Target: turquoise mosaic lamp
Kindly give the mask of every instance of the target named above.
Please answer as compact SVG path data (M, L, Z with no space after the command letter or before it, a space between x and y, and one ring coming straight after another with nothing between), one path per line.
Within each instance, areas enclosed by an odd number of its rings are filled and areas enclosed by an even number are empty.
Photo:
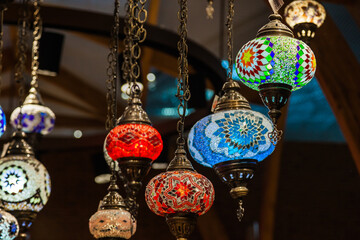
M274 151L275 145L271 138L271 134L274 130L274 126L271 120L261 113L251 110L249 103L240 93L240 88L239 83L229 80L223 87L223 94L217 103L213 114L205 117L197 122L190 131L188 138L188 143L189 151L194 160L207 167L212 167L223 182L224 182L231 188L230 193L233 198L239 201L238 217L240 221L244 214L244 209L242 206L242 198L248 194L247 184L253 177L258 163L262 161Z
M279 14L275 13L269 16L270 22L264 26L259 30L255 39L248 42L241 48L237 55L235 64L237 73L241 81L247 86L259 92L263 102L269 109L269 115L275 124L282 113L280 110L287 102L292 92L303 87L311 81L314 76L316 68L316 60L314 54L309 46L300 40L294 38L292 31L286 25L281 22L282 17Z

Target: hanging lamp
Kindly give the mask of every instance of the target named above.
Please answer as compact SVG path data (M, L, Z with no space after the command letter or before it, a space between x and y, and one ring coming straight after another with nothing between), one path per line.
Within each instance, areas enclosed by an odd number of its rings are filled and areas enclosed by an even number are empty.
M131 88L129 92L130 96L127 107L116 123L113 122L112 129L107 136L105 141L107 154L114 160L118 162L119 168L126 185L128 196L129 204L133 204L136 208L137 205L135 201L136 196L142 185L141 181L147 174L151 167L151 163L158 158L163 148L163 143L159 132L152 126L147 114L143 109L140 97L141 92L136 81L140 76L140 69L139 62L141 51L139 44L145 40L146 36L146 31L143 25L146 19L147 13L145 7L146 1L138 1L128 0L126 24L124 28L126 38L125 39L124 62L122 67L123 71L123 77ZM116 52L112 59L117 59L117 49ZM113 80L117 74L113 74ZM136 216L136 212L132 213Z
M116 183L116 178L115 165L113 161L112 174L108 190L109 192L100 203L98 211L90 218L89 223L89 228L91 233L96 239L103 240L107 239L110 240L120 240L129 239L133 236L136 231L136 220L129 211L123 198L118 192L119 188Z
M316 60L314 54L309 46L300 40L293 38L293 33L286 25L281 22L282 17L277 12L281 6L273 9L274 13L269 16L270 22L264 26L259 30L255 39L248 42L242 47L236 57L236 70L242 82L247 86L259 92L263 102L269 109L269 115L274 123L276 124L281 114L281 108L287 103L292 91L298 90L310 82L314 76L316 68Z
M30 89L28 94L22 106L15 109L10 116L12 127L17 128L19 121L22 126L22 131L29 133L39 133L43 135L47 135L53 130L55 122L55 115L50 108L46 107L43 101L39 92L38 81L38 70L39 64L38 60L39 54L39 41L41 37L42 27L40 13L40 0L34 0L34 25L33 38L34 36L32 51L32 69L31 73L32 79Z
M17 237L17 236L19 232L19 226L17 221L15 217L11 214L7 212L3 209L3 207L0 201L0 239L5 240L12 240Z
M190 131L188 139L188 146L192 157L199 163L207 167L212 167L223 182L225 182L231 189L230 193L233 198L239 200L238 218L241 220L244 214L243 202L243 197L248 194L248 190L246 186L249 180L253 178L257 163L263 160L274 151L275 146L269 134L274 131L274 127L270 119L258 112L251 110L249 103L240 93L240 87L238 83L232 80L232 68L230 68L227 81L222 88L223 95L220 97L215 106L214 113L202 119L195 124ZM228 47L228 56L229 66L232 66L233 59L232 52L232 34L234 10L234 0L229 0L229 7L227 19Z
M35 158L33 150L26 140L26 134L18 129L14 133L11 141L4 157L0 159L0 197L5 209L13 214L17 219L20 225L20 239L26 239L28 230L37 216L37 213L41 211L47 202L51 192L51 183L49 174L44 165Z
M296 37L297 37L306 43L309 44L311 40L315 37L315 33L318 28L322 25L325 20L326 16L326 12L324 6L318 2L314 0L296 0L287 5L284 11L284 15L286 23L293 29Z
M2 65L3 59L3 48L4 44L3 39L3 25L4 13L6 10L9 3L13 1L5 0L1 0L0 3L0 87L2 82L2 77L3 63ZM1 106L0 107L0 137L3 135L6 129L6 117L4 112Z
M190 98L190 94L188 80L187 43L186 45L187 35L187 0L179 0L180 10L178 14L180 25L179 30L180 38L178 45L180 56L178 60L179 66L178 88L177 95L180 103L178 107L180 118L177 125L179 136L177 140L177 148L174 159L170 163L166 172L160 174L151 179L146 188L145 197L148 206L155 214L166 217L166 221L173 235L179 240L186 240L195 229L197 217L206 213L212 205L215 197L213 185L207 178L195 171L187 157L184 147L185 143L184 134L184 122L186 113L187 103Z

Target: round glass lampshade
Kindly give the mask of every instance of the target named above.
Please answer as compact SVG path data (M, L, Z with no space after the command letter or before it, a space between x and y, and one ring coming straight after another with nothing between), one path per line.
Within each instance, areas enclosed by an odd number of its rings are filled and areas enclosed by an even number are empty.
M1 209L0 210L0 239L5 240L13 240L18 235L19 231L19 226L16 218L11 214Z
M20 110L21 112L21 119L22 131L29 133L39 133L43 135L47 135L53 130L55 123L55 115L50 108L42 105L34 104L25 104L21 107L17 107L12 113L10 118L12 126L15 128L18 126L20 117Z
M0 138L3 135L6 129L6 117L4 112L1 106L0 107Z
M124 209L120 208L121 209L106 209L97 211L89 220L89 226L90 232L96 239L119 238L126 239L130 239L132 235L136 232L136 225L137 225L136 221L129 212Z
M41 211L44 206L47 202L51 191L51 183L49 174L44 165L32 156L20 155L9 155L1 159L0 164L0 198L4 204L4 208L9 211L28 211L37 212Z
M274 127L271 121L264 115L255 111L245 109L243 110L231 110L223 111L207 116L196 123L190 131L188 138L188 145L191 156L199 163L208 167L212 167L216 164L232 160L251 159L261 161L273 152L275 148L274 144L270 140L268 134L273 131Z
M293 29L295 25L303 23L310 23L315 24L318 28L322 25L325 20L326 16L326 12L324 7L319 2L312 0L295 0L286 6L284 13L286 23Z
M111 130L106 139L106 150L109 156L114 160L121 158L129 158L133 157L138 158L145 158L149 159L154 160L158 158L163 148L163 142L159 133L156 129L149 125L143 124L136 124L130 123L116 126L115 128Z
M300 40L291 37L283 36L266 36L264 37L260 37L250 41L242 47L236 57L236 70L239 77L245 85L255 90L259 91L259 86L266 83L283 83L291 86L293 91L301 88L310 82L314 76L316 68L316 61L315 56L310 47Z
M182 212L183 213L193 213L198 215L202 215L208 211L212 205L215 197L213 185L207 178L200 174L192 171L182 170L177 171L168 171L160 174L151 179L146 188L145 193L145 197L148 207L156 214L162 216L169 214Z

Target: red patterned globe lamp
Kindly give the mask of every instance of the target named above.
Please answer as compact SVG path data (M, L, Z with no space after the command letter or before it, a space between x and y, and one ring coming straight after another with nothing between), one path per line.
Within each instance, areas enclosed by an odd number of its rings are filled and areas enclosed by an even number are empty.
M197 217L206 213L212 206L215 196L213 185L207 178L195 171L187 157L183 146L179 146L175 153L175 157L170 163L166 172L160 174L151 179L146 188L145 193L145 199L151 211L160 216L164 216L172 234L179 240L186 240L194 230L196 225Z
M122 116L118 119L117 126L111 130L106 139L106 150L108 154L113 160L117 161L122 175L125 179L127 187L132 191L131 195L135 197L141 186L141 182L144 176L146 176L151 167L151 163L158 158L163 148L163 142L160 133L154 128L153 128L146 112L143 110L139 92L136 92L131 99Z

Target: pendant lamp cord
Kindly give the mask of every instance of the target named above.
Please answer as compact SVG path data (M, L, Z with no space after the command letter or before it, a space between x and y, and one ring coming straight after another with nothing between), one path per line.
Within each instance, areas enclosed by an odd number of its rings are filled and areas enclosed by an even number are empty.
M186 115L187 104L191 96L189 88L188 77L188 62L187 57L188 53L187 36L187 27L188 11L187 0L179 0L180 9L178 13L178 17L180 24L178 31L179 35L180 35L180 39L177 45L179 50L178 67L179 74L177 88L177 92L176 97L179 99L178 112L180 118L177 124L177 130L179 135L177 139L177 146L183 148L185 144L184 133L184 123Z
M25 96L25 76L27 56L27 52L29 48L27 41L29 37L28 33L30 28L30 17L29 0L23 0L20 9L20 16L18 20L17 26L18 30L17 47L16 55L17 59L17 62L15 66L15 72L14 77L16 82L19 86L18 90L19 100L19 106L22 106Z
M229 0L228 5L228 12L226 25L227 29L227 38L228 36L227 43L227 54L229 66L227 77L228 82L229 81L232 81L233 67L233 27L234 7L234 0Z
M32 78L31 83L31 87L34 87L37 91L38 89L38 79L39 59L39 49L40 41L42 33L42 21L40 13L40 2L43 0L34 0L33 7L34 5L34 23L33 38L32 55L31 74Z
M118 69L118 58L119 40L120 18L120 0L115 0L114 7L114 20L111 32L110 44L109 45L110 51L107 58L108 63L106 84L107 90L106 98L107 104L107 119L105 125L106 130L110 130L116 126L117 105L116 102L117 89Z

